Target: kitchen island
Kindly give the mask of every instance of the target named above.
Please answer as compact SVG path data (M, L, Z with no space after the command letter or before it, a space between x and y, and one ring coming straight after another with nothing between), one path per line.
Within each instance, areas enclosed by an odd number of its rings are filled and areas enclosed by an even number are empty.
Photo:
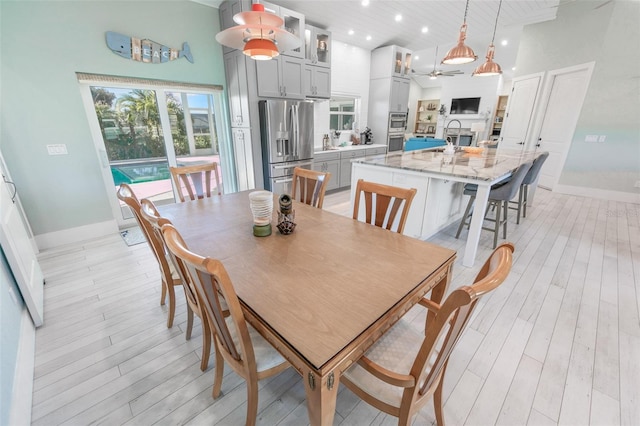
M508 178L515 169L525 162L533 160L539 153L490 148L485 148L482 153L474 154L460 150L452 154L445 154L441 148L407 151L354 159L352 163L352 187L351 199L353 204L355 187L358 179L402 187L417 189L405 226L403 234L422 239L428 238L447 226L460 220L466 203L463 194L463 184L468 183L478 184L478 188L464 255L462 259L463 265L470 267L474 264L483 221L483 213L487 206L489 191L491 186Z

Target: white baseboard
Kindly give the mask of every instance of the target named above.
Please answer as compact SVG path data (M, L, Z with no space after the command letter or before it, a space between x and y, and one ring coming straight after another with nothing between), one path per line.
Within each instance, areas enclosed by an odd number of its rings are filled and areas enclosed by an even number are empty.
M590 197L620 202L640 204L640 193L632 193L626 192L605 190L593 188L565 185L556 185L553 190L555 192L571 195Z
M49 233L36 235L35 238L37 245L40 250L48 249L64 245L101 237L114 234L118 231L117 221L113 220L102 222Z
M17 354L11 405L9 420L9 424L13 426L29 426L31 422L32 398L34 373L35 353L35 328L27 309L25 307L22 312L20 337L18 350Z

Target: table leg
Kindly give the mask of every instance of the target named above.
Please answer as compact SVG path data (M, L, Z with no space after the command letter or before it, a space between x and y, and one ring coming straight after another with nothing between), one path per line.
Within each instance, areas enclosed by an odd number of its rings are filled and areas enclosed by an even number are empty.
M469 230L462 264L467 267L472 267L474 263L476 255L485 214L490 188L490 186L478 185L474 207Z
M307 369L303 378L307 401L309 418L311 426L329 426L333 425L333 417L334 419L339 383L339 373L332 372L322 380L322 377Z

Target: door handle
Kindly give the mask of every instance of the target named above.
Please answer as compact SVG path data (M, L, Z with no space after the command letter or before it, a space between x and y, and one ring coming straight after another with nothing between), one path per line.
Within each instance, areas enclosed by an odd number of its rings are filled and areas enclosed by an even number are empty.
M275 179L274 182L275 183L277 184L291 182L293 181L293 178L287 178L283 179Z
M524 142L520 142L516 144L523 145L524 145Z
M275 170L285 169L289 168L298 167L306 165L310 165L313 163L310 161L308 162L303 162L294 164L282 165L275 165L271 167Z

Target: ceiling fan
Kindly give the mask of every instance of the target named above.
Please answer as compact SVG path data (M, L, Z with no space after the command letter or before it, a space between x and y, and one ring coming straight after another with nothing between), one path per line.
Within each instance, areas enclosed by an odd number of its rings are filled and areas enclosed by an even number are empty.
M464 72L460 70L451 70L449 71L436 69L436 65L438 53L438 46L436 46L434 61L434 66L432 71L428 73L417 73L412 68L412 73L418 76L427 76L431 79L435 79L441 76L452 76L464 74Z

